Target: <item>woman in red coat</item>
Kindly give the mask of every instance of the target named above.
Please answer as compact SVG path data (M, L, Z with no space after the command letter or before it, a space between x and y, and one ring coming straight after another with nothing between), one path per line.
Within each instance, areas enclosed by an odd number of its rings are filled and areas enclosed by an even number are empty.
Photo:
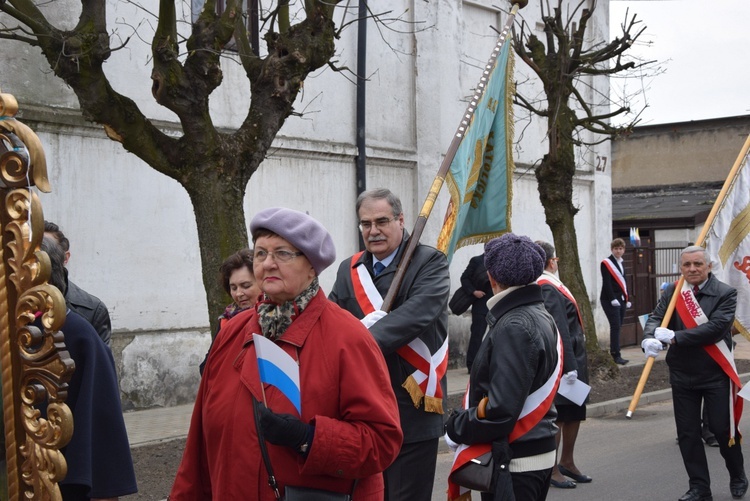
M327 299L318 284L318 275L336 259L331 237L322 225L305 213L273 207L257 214L249 226L254 240L254 274L264 294L262 299L254 308L238 314L221 329L210 352L198 392L185 451L170 496L170 500L275 500L260 450L256 426L260 425L266 440L268 452L281 493L290 485L348 493L355 489L357 501L384 499L382 472L396 458L402 442L398 411L381 351L366 328L357 319ZM299 364L301 415L277 387L260 383L253 333L272 340ZM259 423L254 420L253 399L262 402Z

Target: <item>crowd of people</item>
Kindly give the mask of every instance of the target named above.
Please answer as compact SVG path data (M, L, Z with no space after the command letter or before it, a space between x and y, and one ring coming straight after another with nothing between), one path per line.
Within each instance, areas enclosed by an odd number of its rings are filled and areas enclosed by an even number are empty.
M238 499L294 499L432 500L439 443L443 439L456 453L447 488L448 500L460 499L469 489L481 489L481 500L544 500L550 488L570 489L593 481L575 463L575 444L586 413L586 398L574 400L568 388L589 381L584 325L577 301L558 276L559 259L552 244L509 233L486 242L483 253L472 258L461 277L462 287L474 297L466 364L470 377L462 409L447 409L443 399L447 395L449 263L443 252L418 242L411 246L400 199L387 188L362 192L354 206L365 250L340 260L331 292L322 291L318 276L337 260L330 232L311 215L286 208L267 208L255 214L249 226L253 246L228 256L219 271L222 286L231 298L200 369L201 378L184 453L170 493L169 500ZM744 497L748 487L738 429L741 402L736 393L739 383L732 361L732 325L738 294L711 274L710 257L702 247L688 246L680 255L681 281L667 286L644 328L644 357L658 357L666 348L679 447L690 485L679 501L710 501L712 497L706 456L702 446L702 426L710 428L729 472L732 497ZM115 367L109 347L111 328L105 305L68 280L69 243L58 226L47 222L43 249L52 257L52 282L64 293L69 315L63 331L77 370L68 396L78 431L64 451L70 471L61 485L64 500L113 499L136 491L136 483L120 406ZM624 262L625 241L616 237L611 243L611 255L601 262L601 304L610 326L609 352L616 364L626 364L620 353L620 329L630 304ZM467 483L468 471L484 457L492 458L483 488Z

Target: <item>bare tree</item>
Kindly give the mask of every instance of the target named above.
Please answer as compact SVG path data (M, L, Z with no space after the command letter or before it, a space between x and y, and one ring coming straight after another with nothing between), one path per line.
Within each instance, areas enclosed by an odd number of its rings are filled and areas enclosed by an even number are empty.
M576 148L599 143L627 132L638 122L637 117L627 125L619 127L610 125L610 119L631 112L626 105L610 111L608 96L597 96L598 104L586 99L584 90L594 76L607 76L630 71L651 63L647 62L624 61L624 54L645 30L635 16L627 16L620 36L609 42L591 41L586 32L596 6L596 0L583 0L569 7L571 11L563 17L563 0L558 0L556 6L550 7L549 2L540 1L544 40L540 40L523 21L514 33L515 52L532 70L542 83L544 97L531 100L520 93L516 95L515 103L533 114L546 119L548 150L535 168L541 202L544 208L546 221L552 232L556 249L564 265L560 267L561 277L576 298L583 316L586 332L596 333L592 311L581 270L574 219L578 211L573 202L573 181L576 171ZM596 335L588 335L587 348L592 365L613 364L599 347ZM599 112L604 106L607 112Z
M176 114L183 132L177 137L163 133L141 110L136 102L114 90L103 71L103 66L114 49L106 18L107 0L81 0L79 21L71 31L58 28L42 13L45 2L30 0L1 0L0 38L24 42L40 48L52 69L76 94L85 118L102 125L107 135L156 170L178 181L188 193L193 206L198 230L203 275L213 332L226 298L215 277L222 258L247 245L248 239L242 203L248 182L265 157L279 129L293 112L293 105L307 75L331 62L337 33L333 13L340 0L308 0L290 5L289 1L226 0L217 8L218 0L206 0L187 40L179 37L175 0L160 0L157 24L152 42L152 95L156 102ZM222 82L221 58L228 48L235 50L251 89L251 103L242 123L235 131L223 132L217 129L209 112L209 96ZM261 57L257 45L252 43L246 25L248 17L261 23L266 55ZM244 3L259 6L258 14L245 12Z

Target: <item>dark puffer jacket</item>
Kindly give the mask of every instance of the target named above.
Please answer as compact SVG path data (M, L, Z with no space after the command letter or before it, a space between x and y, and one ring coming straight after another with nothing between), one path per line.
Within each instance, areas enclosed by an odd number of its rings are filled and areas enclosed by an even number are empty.
M487 443L504 439L510 435L520 415L527 396L542 386L555 372L557 361L557 333L553 318L545 309L540 286L532 284L510 292L495 304L490 300L491 309L488 318L490 329L475 358L470 379L469 409L461 412L453 419L448 421L448 435L456 442L466 444ZM514 459L542 454L555 450L556 419L557 413L553 405L540 422L510 445ZM488 399L485 419L477 419L477 405L485 395Z

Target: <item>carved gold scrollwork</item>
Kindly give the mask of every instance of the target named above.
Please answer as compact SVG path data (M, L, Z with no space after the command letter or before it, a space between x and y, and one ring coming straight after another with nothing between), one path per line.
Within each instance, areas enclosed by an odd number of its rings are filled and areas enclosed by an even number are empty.
M61 500L57 483L65 477L67 465L60 449L68 443L73 433L72 413L66 404L67 386L74 369L74 364L65 347L63 334L59 330L65 319L66 308L64 298L59 290L47 283L51 270L49 258L39 247L43 234L43 217L41 204L31 184L44 191L49 191L44 156L40 141L30 129L16 120L6 118L15 114L12 96L0 94L0 125L0 246L0 366L2 370L2 391L8 499ZM39 408L46 403L46 416Z

